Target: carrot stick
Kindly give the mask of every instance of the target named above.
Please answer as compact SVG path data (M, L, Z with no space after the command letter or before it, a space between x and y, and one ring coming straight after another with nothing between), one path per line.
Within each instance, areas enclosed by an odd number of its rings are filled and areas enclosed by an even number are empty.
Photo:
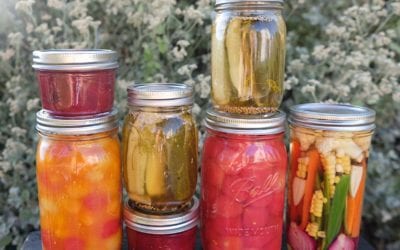
M295 221L297 224L300 220L300 215L301 213L298 208L302 209L301 208L302 200L296 207L294 204L292 190L293 180L296 175L296 174L298 167L298 158L300 157L301 153L300 147L300 143L298 140L294 139L291 143L290 160L290 186L288 195L289 197L289 207L290 219L291 221Z
M321 163L320 161L320 157L318 152L316 149L312 149L308 151L307 155L309 159L309 162L307 170L307 177L305 187L305 191L303 199L303 203L302 216L300 228L301 227L304 231L309 221L311 202L314 191L314 188L316 176L317 172L318 174L318 169Z
M358 237L360 229L361 224L362 210L363 199L366 179L367 171L366 163L365 158L362 162L363 172L361 182L355 197L348 194L347 199L347 203L345 223L345 229L347 234L352 237Z

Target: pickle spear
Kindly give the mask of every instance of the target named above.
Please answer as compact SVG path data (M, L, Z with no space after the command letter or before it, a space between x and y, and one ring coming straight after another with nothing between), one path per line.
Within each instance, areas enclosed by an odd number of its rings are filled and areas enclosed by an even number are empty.
M152 198L166 194L166 188L164 174L165 162L164 141L163 143L164 138L162 130L157 130L155 137L155 141L153 145L148 145L147 150L148 156L147 160L146 181L146 190L148 195Z

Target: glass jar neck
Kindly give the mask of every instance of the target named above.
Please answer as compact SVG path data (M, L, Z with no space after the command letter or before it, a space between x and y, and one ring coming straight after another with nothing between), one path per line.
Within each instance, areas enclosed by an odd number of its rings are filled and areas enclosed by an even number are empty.
M186 106L181 106L163 107L143 106L129 106L129 111L132 112L142 112L161 113L186 113L191 112L191 105L184 105Z
M242 1L238 2L229 2L216 5L215 10L218 11L260 11L271 10L278 11L276 10L282 11L283 9L283 3L279 2L259 1Z
M118 128L114 128L114 129L102 132L92 134L80 135L72 135L58 134L42 132L38 132L38 133L42 138L52 140L74 141L88 141L100 139L104 138L109 137L117 136L118 130Z
M229 133L218 131L207 127L207 131L208 135L221 137L229 139L244 140L255 140L253 141L260 140L283 140L284 138L284 132L279 133L275 134L268 134L254 135L250 130L247 135L246 133L240 134Z

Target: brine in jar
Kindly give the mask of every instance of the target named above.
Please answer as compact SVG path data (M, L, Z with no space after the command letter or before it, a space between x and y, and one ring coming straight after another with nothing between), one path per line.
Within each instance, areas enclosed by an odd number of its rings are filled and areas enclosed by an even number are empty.
M191 87L181 84L137 84L128 88L130 110L125 120L123 131L123 166L125 187L129 197L135 204L135 206L147 212L164 213L178 212L186 206L194 194L197 181L197 128L192 116L191 109L193 103Z
M215 108L219 110L231 113L256 114L275 112L281 104L284 91L283 83L284 77L285 51L286 29L285 22L282 16L283 1L229 1L221 0L216 2L216 16L212 26L212 101Z

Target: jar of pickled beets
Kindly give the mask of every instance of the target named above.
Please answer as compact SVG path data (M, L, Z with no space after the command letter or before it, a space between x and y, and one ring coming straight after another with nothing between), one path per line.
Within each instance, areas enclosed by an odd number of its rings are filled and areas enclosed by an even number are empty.
M38 189L42 245L44 249L120 249L122 236L121 217L121 202L122 196L119 141L117 133L118 127L117 113L115 109L110 113L82 119L51 116L42 110L37 113L37 129L39 133L39 139L36 158L36 170Z
M281 249L286 170L287 166L287 155L284 142L284 131L285 115L282 111L268 116L242 115L234 115L211 110L207 115L206 121L207 135L204 143L201 173L201 229L203 246L205 250L242 249Z
M298 105L291 107L289 119L291 136L290 149L290 169L288 189L288 207L287 226L288 246L292 249L323 249L336 250L343 249L350 250L357 249L361 223L362 208L367 172L367 164L371 139L374 128L375 112L368 108L339 104L319 104L315 103Z
M111 111L114 99L114 88L116 76L116 70L118 66L116 52L109 50L74 50L55 50L33 51L33 63L32 67L36 70L36 74L39 85L40 93L43 109L48 112L54 115L67 116L81 116L102 113Z
M197 180L197 156L198 152L197 139L197 128L192 116L191 109L193 102L193 88L183 84L138 84L128 87L129 112L125 119L123 130L123 166L125 187L129 197L138 208L148 212L165 213L178 212L190 202L195 191Z
M143 213L135 207L135 204L129 201L125 204L124 213L124 221L127 227L128 244L128 248L132 250L173 250L177 249L182 250L194 250L195 246L196 233L198 224L199 208L199 203L198 198L194 197L185 211L176 214L164 215L159 215Z

